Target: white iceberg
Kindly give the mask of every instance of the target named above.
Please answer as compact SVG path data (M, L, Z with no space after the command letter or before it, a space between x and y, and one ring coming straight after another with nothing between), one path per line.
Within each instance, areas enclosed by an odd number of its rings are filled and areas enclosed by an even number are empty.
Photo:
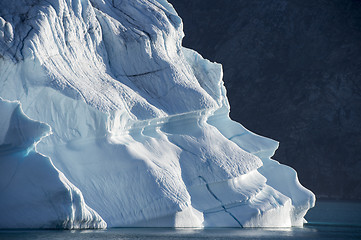
M228 117L229 106L222 80L222 66L205 60L197 52L182 47L182 22L171 5L164 0L61 0L38 1L34 0L2 0L0 4L0 98L0 113L3 124L0 132L1 197L5 188L17 202L0 197L0 228L93 228L134 226L163 227L241 227L302 226L305 213L316 201L313 193L301 186L294 170L270 159L278 146L277 142L252 133ZM19 105L7 101L19 101L26 116L38 121L28 125L14 123L11 119ZM26 175L38 182L33 188L31 197L27 193L29 189ZM54 214L47 213L55 208L62 221L54 221ZM20 179L9 184L9 176L3 173L13 172L11 178ZM8 142L2 139L15 139L10 152ZM17 109L17 118L28 119ZM23 171L11 170L17 163ZM58 199L59 190L63 196L63 200ZM49 198L55 200L49 207ZM44 138L51 128L52 134ZM22 159L30 157L28 164ZM27 133L25 141L21 133ZM18 214L19 207L24 215Z
M36 152L36 145L41 139L49 134L50 128L47 124L34 121L26 117L21 110L19 103L6 101L0 98L0 111L1 115L0 124L0 190L1 194L0 207L0 224L1 228L97 228L105 228L106 224L99 215L85 204L82 194L60 171L56 169L49 158Z

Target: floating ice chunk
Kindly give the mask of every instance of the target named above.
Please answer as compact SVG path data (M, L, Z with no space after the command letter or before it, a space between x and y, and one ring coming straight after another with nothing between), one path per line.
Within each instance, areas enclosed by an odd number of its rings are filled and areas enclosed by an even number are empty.
M221 65L204 60L197 52L181 47L183 34L181 21L170 4L162 0L89 0L66 1L4 0L0 2L0 30L7 39L12 39L10 45L0 40L0 97L20 102L28 118L22 112L18 104L1 100L0 139L1 189L0 210L0 228L48 227L75 228L140 226L169 227L255 227L300 225L306 212L314 203L314 195L299 184L294 171L270 159L278 146L277 142L254 134L229 118L229 106L223 81ZM53 134L47 137L50 127Z

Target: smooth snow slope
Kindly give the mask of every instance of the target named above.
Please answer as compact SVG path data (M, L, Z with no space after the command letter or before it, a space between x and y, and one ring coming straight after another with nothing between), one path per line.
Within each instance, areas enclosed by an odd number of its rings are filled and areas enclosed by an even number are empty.
M182 23L172 6L165 1L145 0L55 0L43 1L29 0L15 1L5 0L0 3L0 96L5 99L20 101L25 114L31 118L48 124L54 133L37 144L36 151L49 157L58 170L81 191L88 206L94 210L93 217L98 220L97 224L62 226L53 224L49 216L48 225L35 225L31 227L105 227L97 214L111 227L128 226L199 227L237 226L237 227L302 225L305 213L314 203L314 195L299 184L295 171L270 159L278 146L277 142L253 134L228 118L229 106L222 80L222 70L221 65L204 60L198 53L182 47ZM8 215L13 216L12 208L6 201L1 201ZM22 206L34 209L27 199L23 198ZM27 221L19 219L17 227L27 227ZM61 180L62 176L54 174L53 179L54 183ZM84 213L78 223L90 218ZM39 212L39 218L47 219L47 215ZM17 184L19 195L24 186ZM9 131L5 127L0 134ZM0 223L1 228L9 227ZM40 195L44 202L48 200Z

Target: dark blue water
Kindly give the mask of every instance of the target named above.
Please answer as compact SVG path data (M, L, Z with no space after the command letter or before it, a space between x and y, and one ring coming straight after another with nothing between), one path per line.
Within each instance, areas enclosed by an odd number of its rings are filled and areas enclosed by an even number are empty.
M102 230L94 230L74 231L26 230L16 231L4 230L0 231L0 240L16 239L33 240L35 239L42 240L48 239L57 240L73 239L82 240L90 239L99 240L107 239L112 240L118 240L135 239L139 240L150 239L178 239L242 239L280 239L344 239L361 239L361 203L341 202L329 202L319 201L314 209L310 210L306 217L309 222L302 228L263 228L241 229L230 228L208 229L180 229L158 228L125 228Z

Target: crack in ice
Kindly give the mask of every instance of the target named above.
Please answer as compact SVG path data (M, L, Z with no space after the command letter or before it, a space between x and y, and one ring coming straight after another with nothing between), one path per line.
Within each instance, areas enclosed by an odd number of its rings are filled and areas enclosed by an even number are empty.
M221 203L221 206L225 212L229 214L242 228L243 226L240 222L232 213L227 210L223 203L210 188L209 184L208 183L205 179L204 177L200 176L198 176L199 178L205 182L206 187L209 192L217 201Z

